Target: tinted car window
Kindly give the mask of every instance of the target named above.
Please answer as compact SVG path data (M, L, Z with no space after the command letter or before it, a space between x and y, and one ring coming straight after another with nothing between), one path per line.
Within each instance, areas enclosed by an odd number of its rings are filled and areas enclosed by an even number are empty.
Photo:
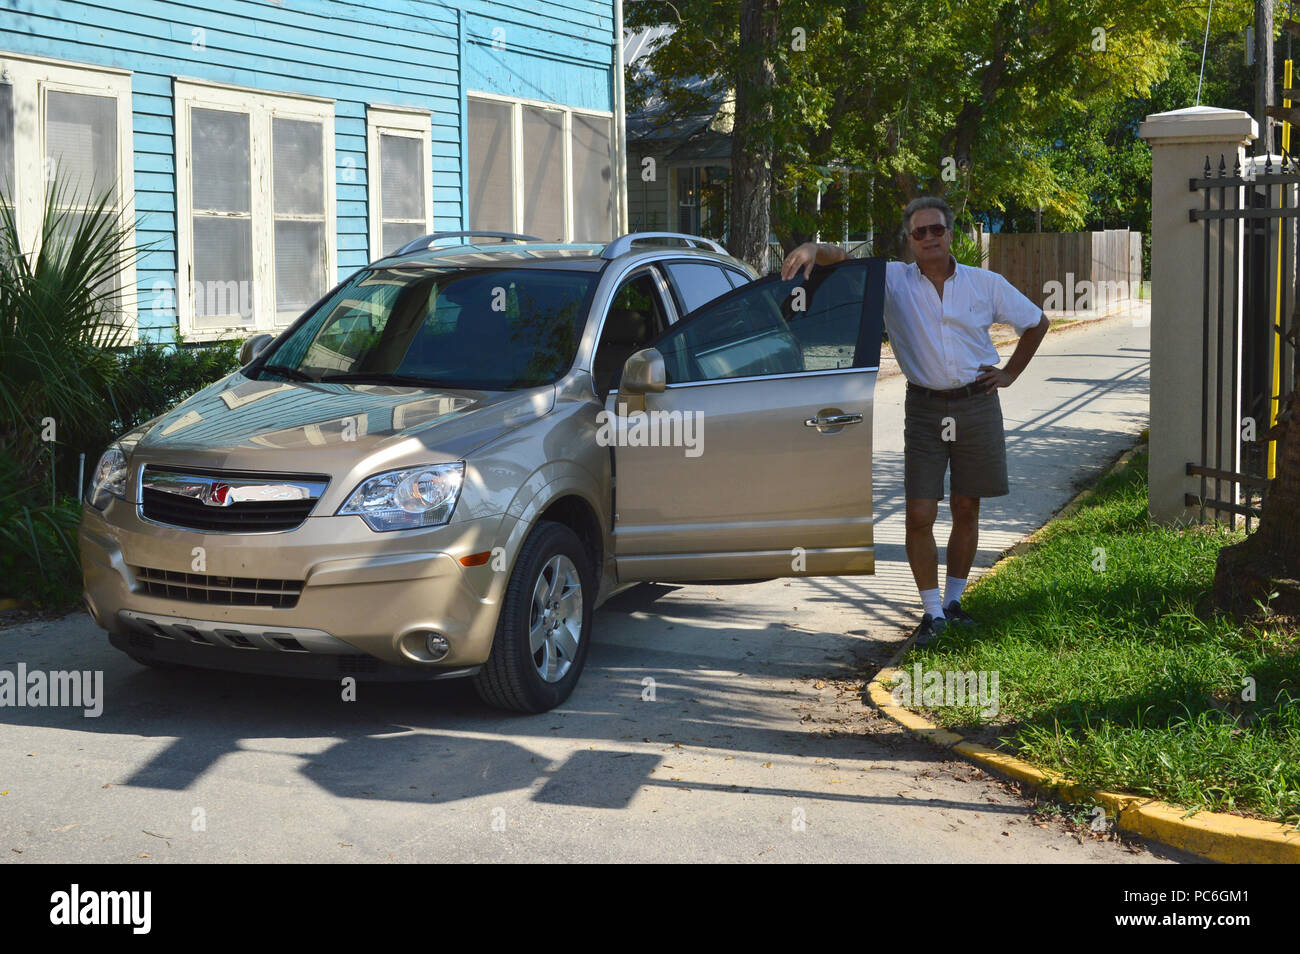
M555 381L571 367L595 285L595 274L575 271L519 269L427 269L378 268L365 271L342 286L275 348L265 361L263 374L274 375L278 367L301 379L415 384L493 390L531 387Z
M730 378L872 366L878 363L879 333L883 272L872 278L864 260L816 270L809 281L800 276L787 282L768 277L709 304L666 333L655 345L664 358L668 384ZM869 280L876 282L872 309L867 308Z
M705 263L679 263L666 264L666 268L683 314L694 310L731 290L732 286L718 266Z

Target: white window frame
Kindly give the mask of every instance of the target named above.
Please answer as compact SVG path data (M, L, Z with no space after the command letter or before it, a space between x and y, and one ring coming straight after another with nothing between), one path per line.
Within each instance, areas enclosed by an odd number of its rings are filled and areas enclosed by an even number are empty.
M134 197L133 138L131 71L0 51L0 81L12 86L14 115L14 214L23 248L34 256L39 246L42 214L46 200L46 94L51 91L116 97L117 113L118 208L128 229L125 246L135 246L136 226ZM119 305L130 337L138 336L138 295L135 257L130 255L118 277L120 289Z
M613 112L568 106L552 102L479 91L467 91L467 123L468 121L468 100L475 99L511 105L512 142L511 171L513 190L513 222L509 230L523 234L524 196L524 149L522 130L522 106L563 112L563 172L565 188L563 242L573 242L573 213L574 193L572 157L572 117L578 114L610 121L610 160L613 173L612 181L617 179L616 138ZM611 228L613 237L617 237L621 212L622 197L616 190ZM465 185L465 196L469 194L468 181Z
M433 233L432 117L431 111L417 108L367 104L367 182L370 260L374 261L395 251L382 247L383 222L380 135L401 136L420 140L423 172L424 204L424 234Z
M179 331L189 341L215 341L235 335L281 332L292 321L277 321L275 283L272 119L280 118L322 123L325 264L326 290L334 284L337 273L338 249L336 199L335 100L301 94L263 91L190 79L173 78L173 90L176 167L177 238L176 306ZM192 165L190 112L192 108L245 112L250 117L250 170L252 234L253 324L195 329Z

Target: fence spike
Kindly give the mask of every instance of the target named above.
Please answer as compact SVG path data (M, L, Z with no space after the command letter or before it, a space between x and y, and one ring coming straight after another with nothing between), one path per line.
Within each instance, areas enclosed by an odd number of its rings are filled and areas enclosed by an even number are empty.
M1204 169L1204 178L1208 178L1212 175L1212 171L1210 158L1207 153L1206 157Z
M1242 169L1241 165L1240 156L1234 156L1233 177L1236 178L1240 178Z
M1224 177L1226 174L1226 163L1225 158L1223 154L1221 154L1218 173L1219 177Z
M1272 172L1271 160L1271 156L1268 152L1265 155L1266 162L1265 163L1265 175L1270 175Z

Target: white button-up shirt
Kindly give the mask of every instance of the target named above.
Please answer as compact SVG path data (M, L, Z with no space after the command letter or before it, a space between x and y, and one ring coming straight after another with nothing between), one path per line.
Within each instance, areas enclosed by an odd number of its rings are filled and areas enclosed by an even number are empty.
M955 263L954 273L946 279L942 299L916 263L887 262L884 320L892 350L907 381L934 390L947 390L968 385L980 374L981 365L998 366L1000 358L988 332L992 323L1006 323L1020 334L1038 324L1044 312L998 273Z

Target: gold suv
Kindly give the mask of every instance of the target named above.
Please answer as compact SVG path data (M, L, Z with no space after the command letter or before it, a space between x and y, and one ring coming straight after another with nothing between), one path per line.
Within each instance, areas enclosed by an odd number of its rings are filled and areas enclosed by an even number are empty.
M789 281L760 278L709 240L664 233L633 233L604 246L542 243L525 236L478 232L429 235L349 276L274 340L262 334L245 342L239 370L121 438L102 455L88 487L79 537L88 610L116 646L141 663L339 679L471 677L484 701L533 713L561 704L572 691L589 653L592 611L617 588L639 581L733 580L872 572L871 414L880 343L884 271L881 259L853 259ZM500 243L438 244L491 235Z

